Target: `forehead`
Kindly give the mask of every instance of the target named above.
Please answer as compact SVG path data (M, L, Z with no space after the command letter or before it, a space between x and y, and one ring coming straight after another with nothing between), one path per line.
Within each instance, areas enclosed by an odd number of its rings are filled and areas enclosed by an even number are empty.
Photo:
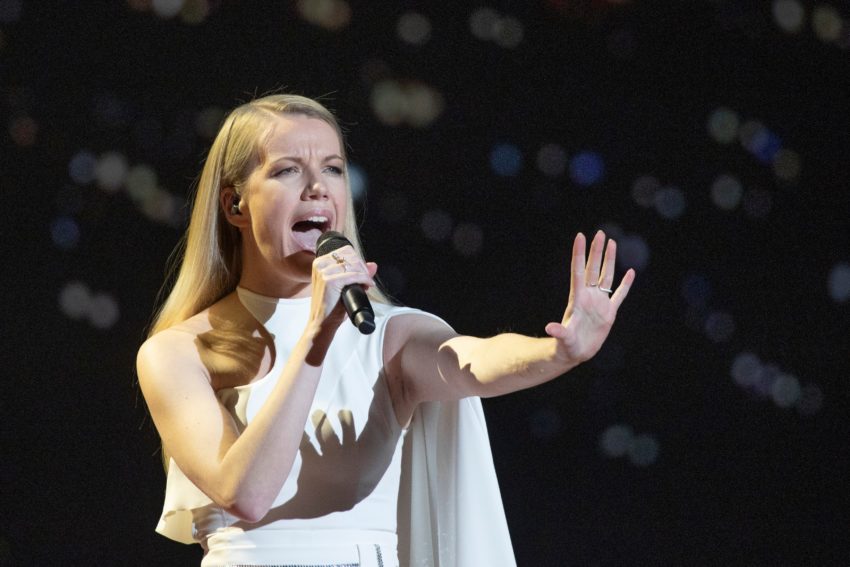
M265 145L267 156L274 157L284 155L294 155L301 156L309 154L316 154L323 156L336 154L341 156L341 144L336 131L330 124L320 119L301 114L289 114L275 116L268 131Z

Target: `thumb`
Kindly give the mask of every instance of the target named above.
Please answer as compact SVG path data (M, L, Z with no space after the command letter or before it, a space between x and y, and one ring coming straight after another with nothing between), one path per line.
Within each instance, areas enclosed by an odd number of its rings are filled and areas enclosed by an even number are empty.
M562 339L565 337L566 331L565 327L561 324L556 322L550 322L545 326L545 330L546 334L554 338Z
M374 277L377 272L378 268L377 264L374 262L365 262L368 274L370 277Z

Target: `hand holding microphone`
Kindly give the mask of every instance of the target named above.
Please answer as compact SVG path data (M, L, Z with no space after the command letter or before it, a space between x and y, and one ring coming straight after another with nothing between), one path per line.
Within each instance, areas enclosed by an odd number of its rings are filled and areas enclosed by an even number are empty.
M341 293L341 299L345 309L352 323L364 334L371 334L375 329L374 312L364 288L358 284L352 284L344 287ZM334 231L326 231L318 238L316 246L316 256L324 256L350 244L349 240L341 233ZM341 257L337 262L344 263Z

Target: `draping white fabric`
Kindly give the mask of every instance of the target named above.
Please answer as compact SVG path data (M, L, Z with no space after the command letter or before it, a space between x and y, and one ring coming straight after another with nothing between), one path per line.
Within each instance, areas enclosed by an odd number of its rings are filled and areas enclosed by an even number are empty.
M515 567L515 561L492 459L486 425L480 400L475 397L457 401L424 403L417 408L403 443L397 521L399 559L402 566L464 567L478 565L497 567ZM208 508L214 503L190 482L172 459L168 471L164 506L156 531L174 540L188 544L199 542L193 512ZM376 376L382 366L383 333L390 317L412 313L433 318L437 317L415 309L375 304L377 330L367 341L355 334L338 335L330 349L365 349L359 356L365 368ZM239 291L244 303L250 302L243 289ZM290 350L278 347L278 356ZM251 399L251 406L263 401ZM281 334L276 334L276 345Z

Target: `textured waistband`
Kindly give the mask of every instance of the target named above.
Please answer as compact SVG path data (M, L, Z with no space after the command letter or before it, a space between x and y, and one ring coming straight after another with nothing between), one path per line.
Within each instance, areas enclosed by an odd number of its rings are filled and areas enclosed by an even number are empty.
M202 562L202 567L252 567L256 566L283 567L390 567L397 565L397 535L391 532L364 530L259 530L255 532L232 528L224 528L210 535L206 542L207 552Z

